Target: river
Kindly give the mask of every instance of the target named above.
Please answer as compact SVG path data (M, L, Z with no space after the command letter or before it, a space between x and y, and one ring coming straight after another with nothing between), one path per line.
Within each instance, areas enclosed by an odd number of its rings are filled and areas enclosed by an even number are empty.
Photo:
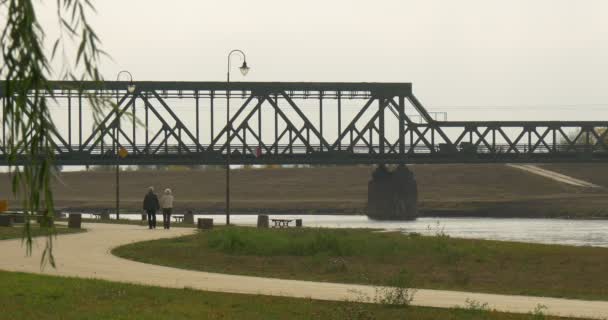
M271 218L290 219L303 219L304 226L311 227L336 228L370 228L399 231L406 233L414 232L426 235L446 234L452 237L524 242L581 246L589 246L608 247L608 220L580 220L512 218L508 219L488 218L433 218L429 217L419 218L414 221L375 221L359 215L272 215ZM257 215L231 215L231 223L239 225L256 225ZM196 215L195 218L213 218L216 225L224 224L225 220L225 215ZM124 215L120 218L133 219L140 219L139 215ZM162 226L162 216L157 216L158 224ZM86 213L83 217L90 217Z

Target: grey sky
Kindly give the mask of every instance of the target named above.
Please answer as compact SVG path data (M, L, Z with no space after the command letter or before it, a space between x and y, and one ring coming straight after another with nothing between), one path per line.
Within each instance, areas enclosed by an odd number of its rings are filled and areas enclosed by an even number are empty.
M416 96L428 107L449 111L449 119L573 119L590 120L608 116L608 41L608 0L426 0L326 1L246 0L219 1L181 0L104 0L95 2L99 13L93 20L104 45L115 61L104 64L104 75L111 80L122 68L131 71L137 80L183 80L224 81L226 53L231 49L240 48L246 51L252 70L246 81L322 81L413 82ZM42 21L48 25L55 26L53 7L41 4ZM456 109L443 106L510 106L519 106L511 109ZM49 35L54 36L53 28L48 28ZM243 79L235 73L235 80Z

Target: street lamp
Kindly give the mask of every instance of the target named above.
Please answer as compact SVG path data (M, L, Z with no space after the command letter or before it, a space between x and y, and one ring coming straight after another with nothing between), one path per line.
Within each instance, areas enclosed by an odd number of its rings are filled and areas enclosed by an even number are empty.
M231 155L230 144L230 135L232 130L230 120L230 91L229 86L230 80L231 58L233 54L238 54L242 57L243 63L239 69L242 75L245 76L247 75L250 69L247 64L246 60L246 56L244 52L238 49L230 51L227 57L227 85L227 110L226 114L227 126L227 145L226 168L226 225L230 225L230 159Z
M116 156L116 174L115 172L116 178L116 212L117 220L119 220L119 211L120 207L119 196L120 192L119 168L119 160L121 156L123 150L119 150L122 152L119 152L118 135L119 128L120 124L119 112L120 111L116 110L116 125L114 130L115 134L115 138L114 136L116 146L115 150ZM127 91L129 94L133 94L137 88L133 82L133 77L129 71L124 70L117 73L117 81L119 81L120 76L124 73L129 76L129 82L127 86Z
M136 85L133 82L133 78L130 72L126 70L122 70L124 71L120 71L117 76L117 81L119 81L120 75L124 73L128 75L129 77L129 84L127 85L127 89L128 93L134 93L136 89Z

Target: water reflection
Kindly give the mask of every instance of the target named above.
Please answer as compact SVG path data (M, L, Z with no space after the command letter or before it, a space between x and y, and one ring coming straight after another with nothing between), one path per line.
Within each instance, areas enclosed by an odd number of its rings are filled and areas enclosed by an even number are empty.
M391 230L398 230L404 232L415 232L427 235L432 235L441 232L453 237L526 242L537 243L608 247L608 220L574 220L552 219L505 219L483 218L420 218L415 221L377 221L369 219L365 216L321 215L271 215L271 218L290 219L303 219L305 226L312 227L339 228L373 228ZM239 225L256 225L257 215L231 215L231 223ZM216 224L223 224L226 216L220 215L198 215L194 218L213 218ZM134 219L139 219L140 215L121 215L121 218Z

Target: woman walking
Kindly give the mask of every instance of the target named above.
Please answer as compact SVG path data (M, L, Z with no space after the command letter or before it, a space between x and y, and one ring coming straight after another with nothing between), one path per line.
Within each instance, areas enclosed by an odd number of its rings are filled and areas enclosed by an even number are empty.
M167 188L165 190L160 202L162 210L163 218L163 224L165 229L169 229L170 227L170 220L172 211L173 203L174 198L172 194L171 189Z

